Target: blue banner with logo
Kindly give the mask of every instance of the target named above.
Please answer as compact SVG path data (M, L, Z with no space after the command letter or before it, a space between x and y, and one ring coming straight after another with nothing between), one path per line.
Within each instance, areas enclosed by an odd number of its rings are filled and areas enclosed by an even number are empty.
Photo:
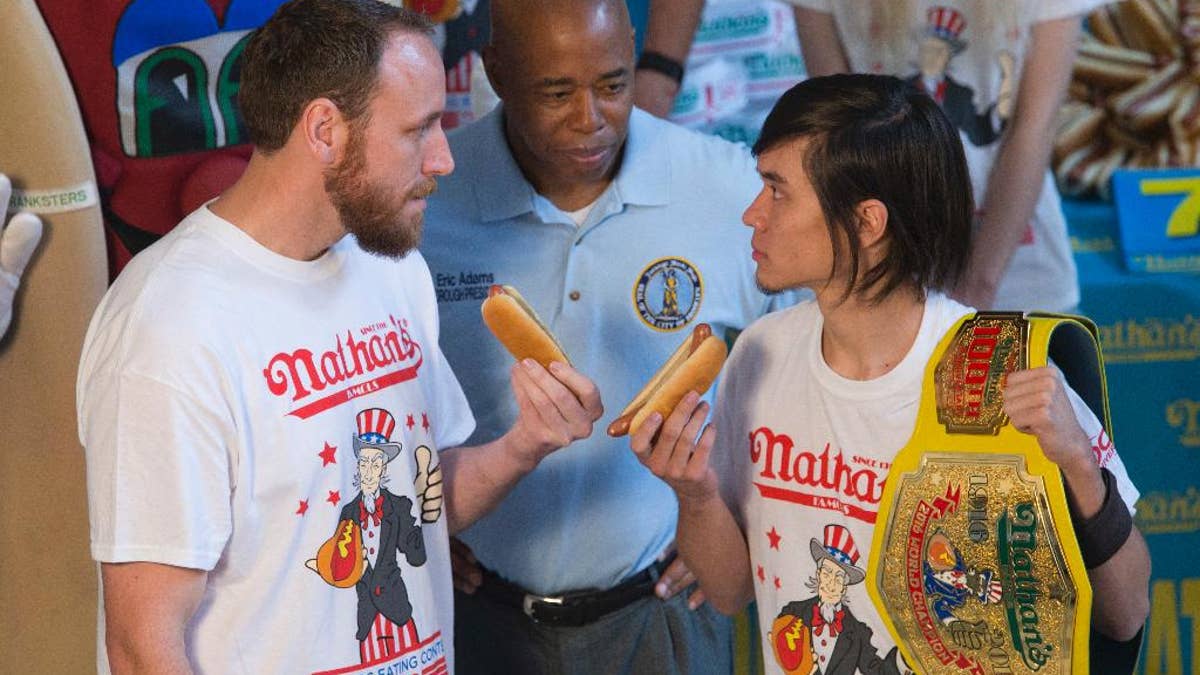
M1142 274L1125 267L1114 206L1098 202L1066 202L1065 206L1082 287L1081 311L1098 323L1106 365L1115 444L1141 494L1135 521L1148 542L1152 558L1151 615L1146 629L1140 671L1148 675L1200 675L1200 494L1200 275L1184 273Z

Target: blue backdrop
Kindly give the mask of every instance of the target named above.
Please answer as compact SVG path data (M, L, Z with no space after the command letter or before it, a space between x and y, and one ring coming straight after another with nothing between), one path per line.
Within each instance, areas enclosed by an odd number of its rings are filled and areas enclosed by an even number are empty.
M1099 325L1106 364L1115 443L1141 493L1136 521L1147 540L1152 555L1151 616L1146 631L1140 669L1145 674L1200 675L1200 275L1129 273L1122 264L1115 209L1106 203L1072 201L1065 204L1083 290L1081 310ZM1137 223L1138 227L1154 227L1149 223Z

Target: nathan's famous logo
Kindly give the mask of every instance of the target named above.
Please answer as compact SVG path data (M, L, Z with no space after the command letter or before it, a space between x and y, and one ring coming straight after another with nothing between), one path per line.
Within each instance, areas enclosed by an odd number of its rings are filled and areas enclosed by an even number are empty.
M1003 411L1003 383L1007 373L1020 368L1024 358L1023 340L1027 324L1019 314L998 314L980 313L973 319L964 322L936 367L935 373L938 419L952 433L972 433L995 434L1006 421Z
M877 513L877 506L882 497L886 467L871 466L872 461L856 457L847 458L840 450L835 452L827 442L820 452L795 448L793 440L787 434L777 434L767 427L760 427L750 434L749 455L763 481L754 481L763 498L786 501L839 512L869 523L874 523ZM804 488L820 488L823 494L808 493Z
M794 78L801 77L804 72L803 62L798 54L788 53L759 53L749 55L742 60L749 73L751 80L758 81L779 78Z
M1137 510L1135 520L1139 530L1144 534L1173 534L1192 533L1200 531L1200 489L1193 485L1182 491L1155 491L1143 494L1136 504Z
M388 320L360 328L358 339L352 330L336 336L333 348L318 353L306 348L275 354L262 372L270 393L276 396L289 396L294 403L301 404L290 415L306 418L363 395L415 378L423 359L421 346L407 332L408 321L389 316ZM315 395L320 395L315 400L306 400ZM351 386L337 387L352 382Z
M1180 444L1187 447L1200 447L1200 401L1183 398L1171 402L1166 409L1166 420L1171 427L1182 430L1179 438Z
M1189 313L1181 316L1130 318L1109 324L1098 325L1100 339L1106 362L1112 363L1167 361L1188 361L1200 359L1200 318Z
M695 39L696 45L766 35L771 27L771 18L765 9L757 8L752 13L727 15L719 16L709 21L703 21L698 28Z
M926 649L914 654L922 659L925 672L938 665L951 667L957 672L990 673L1012 673L1014 656L1008 645L1011 641L1003 626L990 618L994 613L998 616L1004 603L1010 602L1013 584L1027 582L1025 578L1000 568L989 568L986 561L993 546L975 546L990 538L975 531L974 523L987 521L986 511L988 480L984 473L969 476L966 509L962 509L962 484L956 481L945 482L944 494L918 499L908 515L895 522L899 557L903 569L880 572L894 578L901 592L894 597L905 607L888 611L894 616L912 614L905 620L911 647L921 646ZM970 524L965 529L961 526L964 518ZM934 489L936 482L920 489Z
M662 258L653 262L640 273L633 290L633 301L641 318L648 326L661 331L673 331L685 327L696 315L702 302L702 280L695 266L682 258Z
M1034 555L1038 545L1037 538L1038 523L1036 509L1033 503L1023 502L1013 506L1011 517L1007 512L1000 517L997 524L998 556L1002 583L1009 591L1004 598L1005 612L1012 645L1030 670L1037 671L1053 656L1055 646L1043 639L1037 606L1042 593L1042 583L1035 573Z

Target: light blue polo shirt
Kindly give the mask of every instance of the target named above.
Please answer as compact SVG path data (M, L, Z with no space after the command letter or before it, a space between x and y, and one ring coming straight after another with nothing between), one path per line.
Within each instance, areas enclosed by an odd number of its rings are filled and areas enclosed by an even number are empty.
M610 439L604 429L699 322L708 322L718 336L742 329L767 310L770 300L755 287L749 230L740 217L761 187L753 159L745 147L689 131L634 109L620 171L580 226L533 189L514 161L502 132L502 110L498 110L451 135L450 144L457 167L429 202L422 250L433 275L440 313L442 348L463 386L478 423L469 444L494 440L510 428L517 411L508 378L513 360L481 323L480 305L492 283L514 285L552 329L575 366L597 384L606 410L591 436L549 456L511 492L497 508L462 535L484 566L538 594L612 586L648 565L673 541L678 506L671 490L638 462L626 438Z

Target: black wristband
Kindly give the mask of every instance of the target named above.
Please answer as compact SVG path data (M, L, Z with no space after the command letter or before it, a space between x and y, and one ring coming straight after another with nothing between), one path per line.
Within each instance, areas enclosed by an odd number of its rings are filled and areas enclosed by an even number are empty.
M684 71L683 63L655 51L642 51L637 63L637 69L645 69L658 72L671 78L678 84L682 82Z
M1133 521L1128 508L1120 496L1114 475L1105 468L1101 468L1102 479L1105 486L1105 497L1099 510L1090 518L1082 521L1071 507L1072 522L1086 568L1093 569L1108 561L1126 542L1132 531Z

